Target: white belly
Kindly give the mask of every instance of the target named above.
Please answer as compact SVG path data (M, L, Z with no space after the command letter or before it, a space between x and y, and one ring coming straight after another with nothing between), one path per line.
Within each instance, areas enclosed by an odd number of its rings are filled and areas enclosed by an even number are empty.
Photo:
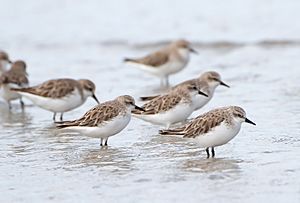
M29 93L21 92L22 95L32 101L35 105L39 106L39 107L52 112L66 112L74 109L78 107L83 104L85 100L83 100L77 89L72 93L62 98L50 98L34 95Z
M143 115L133 114L133 116L143 120L154 124L168 126L172 124L180 122L185 120L192 114L193 110L193 106L189 104L185 104L179 103L181 104L176 105L176 107L166 112L156 114L152 115Z
M120 116L119 116L108 122L98 127L88 127L78 126L68 127L62 130L78 132L79 133L85 135L89 137L98 138L106 138L114 135L120 132L127 126L130 121L131 117L131 116L128 112L128 114Z
M9 101L14 100L21 98L21 95L20 94L10 90L10 86L8 85L3 85L0 92L1 96L5 101Z
M228 126L223 123L221 125L216 127L211 131L204 135L201 135L195 138L193 138L194 140L199 146L204 148L209 147L213 147L223 145L227 143L237 135L240 130L241 125L240 124L236 124L235 126L229 128L229 126Z
M161 69L162 74L160 76L162 75L163 76L174 74L180 71L186 66L187 62L188 61L175 61L171 62L167 64L160 67Z
M186 66L187 62L187 60L185 61L172 61L168 62L165 64L158 67L149 66L141 64L138 64L133 62L129 62L138 68L147 72L151 74L161 78L169 75L174 74L180 71Z
M205 105L210 101L212 97L211 95L208 97L206 97L202 95L196 94L198 95L195 95L192 99L193 104L194 108L194 110L197 110L201 108Z

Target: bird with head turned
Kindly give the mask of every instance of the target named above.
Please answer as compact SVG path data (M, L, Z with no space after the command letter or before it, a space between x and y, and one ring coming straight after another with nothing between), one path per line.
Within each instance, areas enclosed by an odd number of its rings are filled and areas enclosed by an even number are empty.
M18 99L20 100L21 108L24 109L24 103L22 100L22 96L18 93L14 91L11 90L14 88L20 88L27 87L29 82L27 77L28 75L26 71L26 64L25 62L21 60L17 60L12 64L11 68L3 73L0 77L0 88L2 89L1 93L2 98L8 103L10 110L11 108L11 101L14 100Z
M135 109L140 110L144 110L135 104L134 98L128 95L123 95L119 96L113 100L102 103L94 107L85 113L81 118L71 121L61 122L57 123L57 128L61 129L64 131L76 132L90 137L96 138L100 138L100 146L107 146L108 138L119 133L127 126L131 119L131 112Z

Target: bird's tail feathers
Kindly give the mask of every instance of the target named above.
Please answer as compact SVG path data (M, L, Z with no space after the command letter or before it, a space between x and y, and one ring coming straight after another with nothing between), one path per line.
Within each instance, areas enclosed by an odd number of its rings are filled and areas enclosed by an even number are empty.
M124 58L123 61L126 62L138 62L134 59L128 58Z
M143 101L149 101L159 96L157 95L153 96L148 96L140 97L140 100Z
M159 130L159 134L162 135L184 135L183 129L181 128L177 128L175 129L169 129L163 130Z

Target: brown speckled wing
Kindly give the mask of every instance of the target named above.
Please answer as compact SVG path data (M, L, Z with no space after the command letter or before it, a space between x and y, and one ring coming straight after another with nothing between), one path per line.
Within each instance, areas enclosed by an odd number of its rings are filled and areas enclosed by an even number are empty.
M20 86L27 85L29 83L28 80L27 76L23 73L17 72L9 71L7 72L2 74L0 78L0 84L16 84Z
M197 83L197 79L190 79L192 80L187 80L178 84L171 89L177 89L175 88L181 87L185 85L196 85Z
M197 79L190 79L192 80L188 80L178 84L176 86L172 87L172 90L175 90L176 88L180 88L186 85L196 85L194 84L198 85L199 84ZM158 97L162 95L154 95L152 96L147 96L141 97L139 98L143 101L148 101L153 100L153 99ZM201 89L201 86L200 87Z
M225 119L225 117L220 115L222 111L218 110L214 110L210 112L208 112L195 118L184 126L177 128L165 130L161 130L159 134L166 135L183 135L184 138L194 138L198 136L202 135L208 132L215 127L221 124Z
M69 127L74 126L78 126L95 127L100 125L104 123L105 122L109 121L117 116L121 113L123 109L118 107L121 107L117 105L115 105L115 101L110 101L98 105L86 112L82 118L72 121L68 121L56 126L59 128Z
M185 129L185 133L184 138L194 138L198 136L202 135L208 132L215 127L219 125L225 120L224 117L216 117L212 114L208 114L198 117L193 121L187 125Z
M72 93L75 89L76 87L79 91L81 95L82 93L82 89L77 81L72 79L58 79L54 80L50 80L45 82L40 85L32 87L26 88L24 88L18 91L26 92L40 96L52 98L60 98Z
M169 94L167 95L163 95L155 98L151 100L142 106L142 108L146 111L134 110L131 112L135 114L139 114L150 115L155 114L167 111L171 109L176 105L182 100L182 97L178 95L173 94Z
M158 51L156 52L139 59L132 59L131 61L138 63L139 63L150 66L157 67L162 65L166 63L169 59L169 57L167 53L166 52Z
M198 89L199 88L201 91L205 91L204 92L209 94L210 92L208 88L208 84L204 81L199 81L199 79L193 79L185 81L181 83L180 83L172 88L172 89L176 89L176 88L186 85L196 85Z

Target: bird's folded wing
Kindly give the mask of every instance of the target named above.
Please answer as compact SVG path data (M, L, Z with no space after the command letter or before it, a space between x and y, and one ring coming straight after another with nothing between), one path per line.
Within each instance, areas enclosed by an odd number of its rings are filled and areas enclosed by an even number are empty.
M136 59L132 59L128 60L136 63L138 63L149 66L158 67L168 62L169 58L169 55L167 53L159 51L157 51L142 58Z
M119 108L117 108L109 102L108 102L101 104L94 107L84 114L84 116L79 119L72 121L68 121L58 125L57 127L60 128L75 126L95 127L99 126L105 123L106 122L111 120L117 116L121 113Z
M16 84L20 86L22 86L28 84L28 77L27 79L26 75L20 74L12 74L11 72L7 72L3 74L0 78L0 84Z
M23 88L17 91L25 92L36 95L44 97L55 98L60 98L72 93L76 86L79 90L80 88L80 87L78 83L74 80L70 79L59 79L55 80L50 80L45 82L40 85L32 87L27 88Z
M142 106L142 109L143 107L144 111L136 110L131 111L135 114L139 114L148 115L155 114L167 111L173 108L181 101L182 97L181 97L178 95L170 94L166 94L168 95L163 95L155 98L151 100Z

